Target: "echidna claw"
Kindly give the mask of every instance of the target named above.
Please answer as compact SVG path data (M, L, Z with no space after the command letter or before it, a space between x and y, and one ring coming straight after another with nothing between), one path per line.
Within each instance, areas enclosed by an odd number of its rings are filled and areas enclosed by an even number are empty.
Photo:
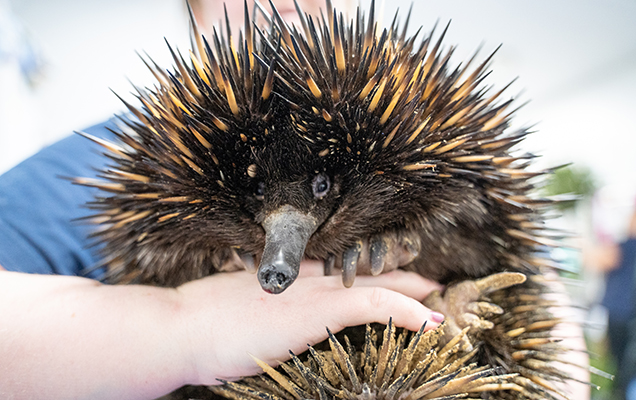
M478 315L486 315L490 314L495 315L500 315L504 313L504 310L500 306L484 301L478 301L467 304L466 310L472 313Z
M478 280L474 281L476 287L482 295L486 295L498 290L504 289L524 282L526 281L526 276L521 273L505 272L491 275Z
M244 253L239 256L243 264L244 264L245 270L251 274L255 274L257 270L254 257L250 254L246 253Z
M388 252L388 246L386 240L381 237L374 237L371 241L369 250L371 267L370 271L371 275L376 276L383 272L385 264L385 259Z
M336 259L334 255L329 255L327 259L324 262L324 275L327 276L333 275Z
M362 250L363 245L362 241L357 241L356 243L345 251L343 255L342 266L342 275L343 285L348 288L352 286L354 282L357 270L358 262L359 257Z
M219 250L219 256L220 260L218 270L220 272L227 272L240 271L244 269L249 271L248 267L244 261L235 248L227 248Z
M333 266L342 270L343 284L349 288L354 282L356 274L377 276L382 273L389 272L410 263L418 256L420 246L419 239L404 236L400 237L394 233L385 233L380 235L376 235L367 240L359 240L346 250L340 258L333 261L330 255L325 261L325 275L331 275Z

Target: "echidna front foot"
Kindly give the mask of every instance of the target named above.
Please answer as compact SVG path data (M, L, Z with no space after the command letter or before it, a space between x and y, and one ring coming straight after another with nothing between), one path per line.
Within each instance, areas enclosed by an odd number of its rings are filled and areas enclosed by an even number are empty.
M258 258L240 248L230 247L225 247L223 248L219 248L214 251L212 261L216 272L230 272L246 270L250 273L256 273L256 268L255 266Z
M443 313L446 317L446 326L444 334L446 340L450 340L466 328L472 331L479 331L492 329L495 325L487 319L493 315L501 314L505 312L499 306L488 301L487 295L495 291L507 288L525 282L526 276L520 273L502 272L477 280L466 280L448 287L443 295L438 291L432 292L424 301L424 305L436 311ZM469 351L472 345L466 340L464 351Z
M404 235L399 235L393 232L389 232L373 236L365 240L357 240L353 245L346 249L340 257L330 256L325 262L325 275L332 275L335 268L341 268L343 285L350 288L353 284L357 275L371 275L376 276L409 264L418 256L420 249L419 238L411 237Z
M370 273L375 276L384 272L388 272L410 263L418 256L420 247L419 238L411 238L407 236L399 237L395 233L390 233L373 237L370 241L369 253L370 263Z

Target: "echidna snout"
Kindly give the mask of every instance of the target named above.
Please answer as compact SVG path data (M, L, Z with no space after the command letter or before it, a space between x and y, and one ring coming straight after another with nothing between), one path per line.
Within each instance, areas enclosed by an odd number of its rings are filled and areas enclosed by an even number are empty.
M269 214L262 225L266 232L266 241L258 272L258 279L261 286L268 293L277 294L282 292L290 286L298 276L300 265L308 240L317 228L318 223L317 219L308 214L301 212L290 205L286 205Z

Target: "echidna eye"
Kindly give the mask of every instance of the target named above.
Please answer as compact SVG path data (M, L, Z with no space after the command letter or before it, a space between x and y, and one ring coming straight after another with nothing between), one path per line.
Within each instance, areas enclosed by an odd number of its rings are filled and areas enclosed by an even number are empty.
M328 192L330 190L331 184L329 177L325 174L319 174L314 177L312 184L313 195L317 198L321 198L325 196Z
M255 196L258 201L264 200L265 189L265 185L263 182L259 182L257 186L255 192Z

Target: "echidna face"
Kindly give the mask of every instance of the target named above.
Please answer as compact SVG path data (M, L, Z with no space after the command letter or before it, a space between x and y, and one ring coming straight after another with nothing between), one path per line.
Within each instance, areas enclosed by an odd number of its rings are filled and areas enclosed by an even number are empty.
M340 267L346 287L352 284L356 273L376 274L399 267L412 269L429 278L444 282L487 274L511 267L523 271L536 246L547 241L536 237L538 207L547 202L531 200L526 196L533 186L527 179L543 174L526 172L528 156L512 157L508 151L528 133L524 129L507 134L510 101L497 104L502 91L493 94L481 86L489 60L468 72L470 61L460 68L448 68L451 51L441 51L441 39L435 44L429 35L418 44L394 26L378 35L372 8L368 22L360 12L352 24L334 12L319 22L301 15L301 26L291 30L276 12L270 31L255 33L248 17L238 48L228 32L226 39L215 34L209 44L192 24L195 47L188 62L171 50L177 67L170 73L148 63L159 84L155 91L139 90L140 109L125 103L138 121L127 121L120 145L95 140L108 149L114 165L102 174L107 182L78 179L79 183L99 187L110 194L93 202L101 228L95 235L105 244L103 251L113 281L177 285L212 273L259 266L258 277L265 291L279 294L295 280L302 257L325 260L327 272Z
M256 254L261 261L258 270L259 281L265 290L272 293L280 293L294 281L303 255L333 262L360 239L385 230L389 221L398 222L397 217L406 215L393 201L398 191L390 181L368 171L369 160L362 160L370 154L358 152L353 156L346 157L335 151L333 155L325 153L320 141L312 141L310 136L319 137L322 131L331 133L330 139L333 144L338 134L321 119L310 123L312 116L292 113L292 118L279 126L275 122L268 130L267 137L260 146L252 149L251 163L247 168L247 175L250 179L249 187L253 188L253 195L236 197L247 200L246 208L254 218L254 222L262 227L266 235L263 251ZM290 126L294 127L297 118L306 118L309 129L302 136L296 131L289 132ZM353 262L348 270L350 281L355 274L357 263ZM349 257L357 256L361 252L361 248ZM361 269L370 267L368 262L363 264ZM378 251L371 252L379 257Z
M281 127L274 125L267 131L273 141L253 150L253 163L246 168L251 181L249 185L253 190L252 199L247 207L254 220L265 232L265 246L257 252L257 258L261 259L258 271L258 278L264 290L271 293L280 293L297 278L300 262L305 252L305 248L310 237L328 217L337 203L340 185L321 163L313 157L310 147L303 145L295 133L285 137L279 137L289 131L289 123Z

